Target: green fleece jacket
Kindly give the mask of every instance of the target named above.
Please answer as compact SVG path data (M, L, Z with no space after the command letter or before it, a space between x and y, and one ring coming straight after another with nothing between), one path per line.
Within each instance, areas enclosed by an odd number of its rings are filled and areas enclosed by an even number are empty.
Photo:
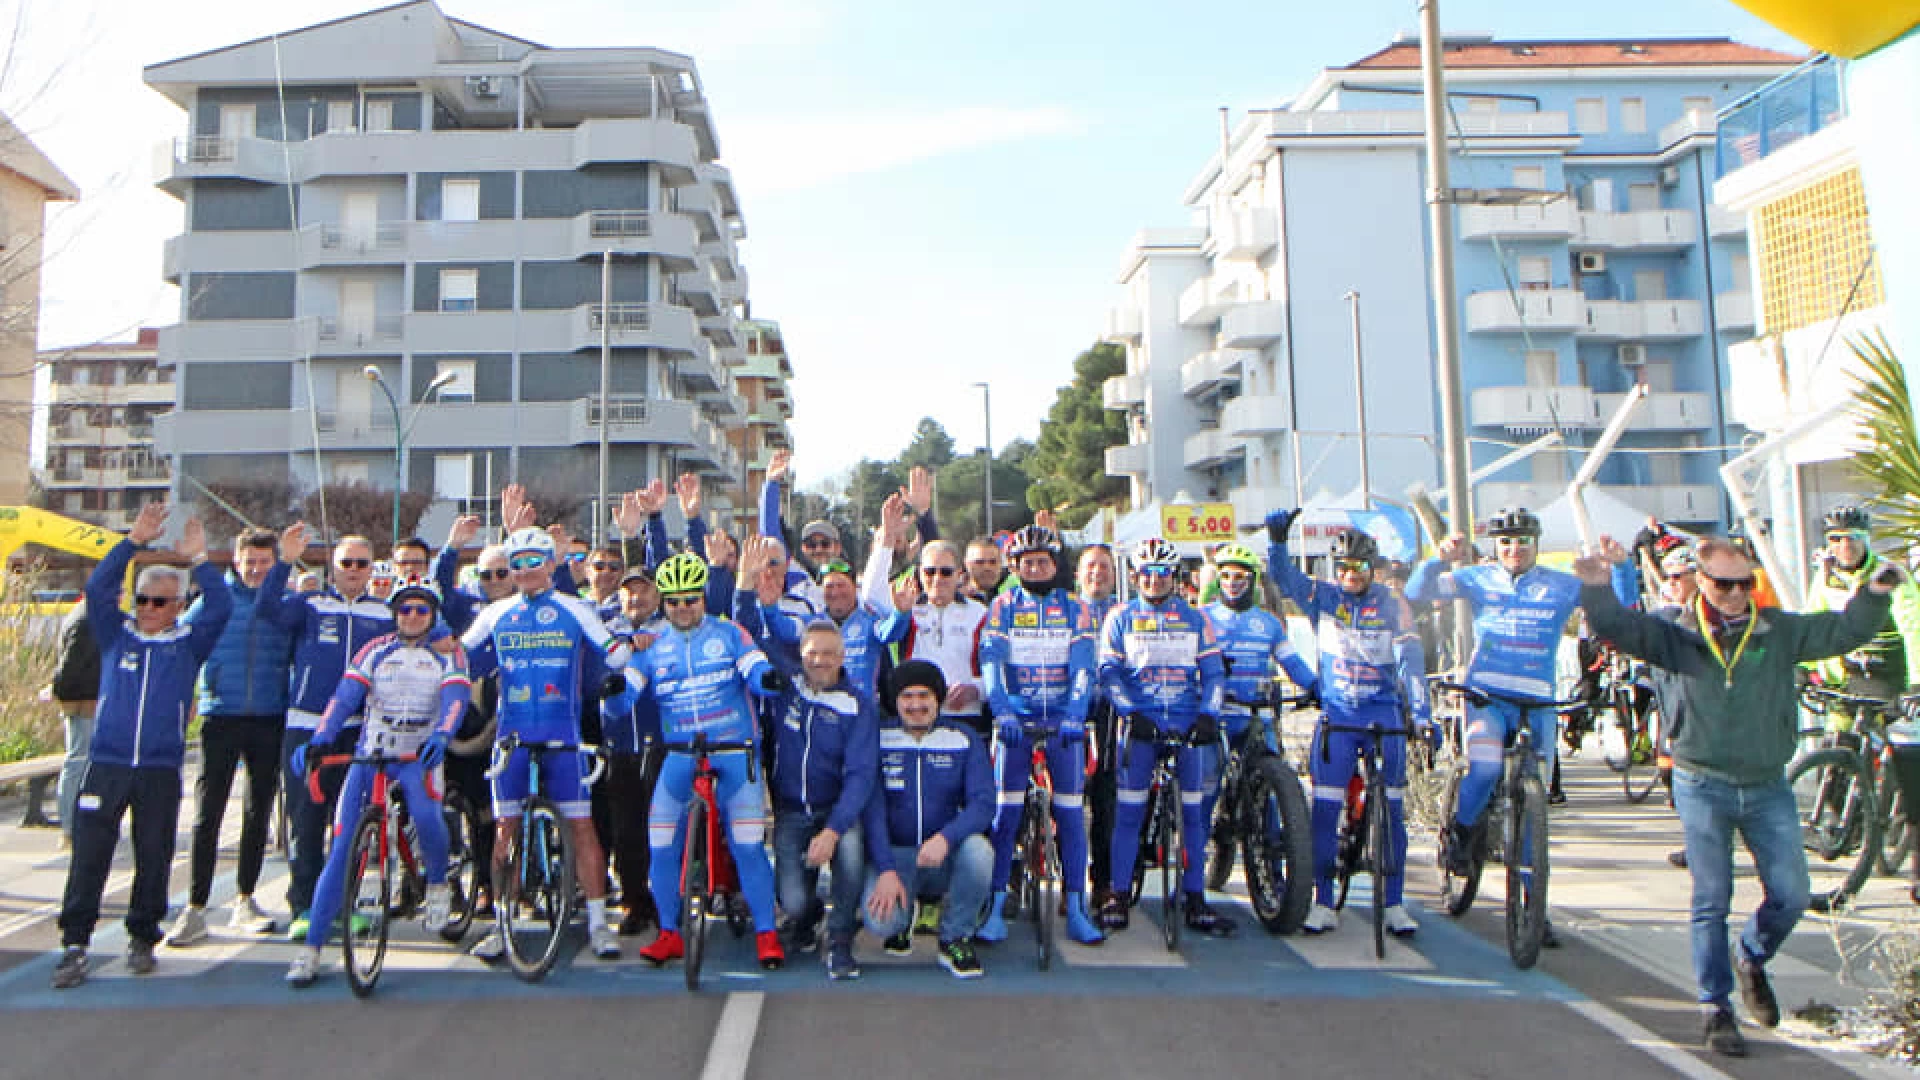
M1686 698L1686 721L1674 738L1675 762L1743 785L1778 780L1796 751L1799 721L1794 672L1796 665L1846 653L1874 637L1888 618L1889 597L1858 589L1840 613L1796 614L1770 610L1758 612L1749 644L1734 665L1730 679L1712 652L1691 607L1674 622L1622 608L1608 584L1582 588L1582 603L1593 631L1623 651L1677 676L1675 689ZM1720 632L1721 654L1731 661L1740 644L1740 632Z

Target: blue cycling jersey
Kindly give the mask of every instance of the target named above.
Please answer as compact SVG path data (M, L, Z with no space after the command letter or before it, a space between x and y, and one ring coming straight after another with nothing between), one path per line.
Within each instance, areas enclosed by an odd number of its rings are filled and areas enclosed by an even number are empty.
M1265 703L1277 667L1302 689L1311 689L1317 681L1315 675L1293 648L1284 621L1272 613L1256 607L1238 611L1222 599L1203 610L1216 628L1228 669L1226 714L1245 716L1249 711L1248 706Z
M1269 551L1269 571L1284 593L1304 611L1314 626L1319 656L1320 696L1327 706L1349 712L1364 706L1407 702L1418 716L1425 714L1424 658L1408 604L1388 588L1377 584L1356 595L1332 583L1314 581L1292 563L1284 544L1273 544Z
M517 734L529 741L578 741L583 696L597 693L608 671L627 664L630 647L610 636L588 601L550 589L533 596L517 595L502 599L482 610L461 640L469 652L472 675L476 680L499 671L498 721L500 734Z
M1185 731L1199 714L1218 717L1224 701L1224 668L1215 629L1205 615L1175 595L1155 604L1139 596L1110 611L1100 635L1098 674L1118 712L1149 716L1164 731Z
M1537 565L1515 578L1505 567L1490 563L1448 569L1445 561L1435 558L1422 563L1409 578L1406 595L1413 600L1447 600L1464 598L1472 605L1475 648L1465 681L1474 687L1531 700L1551 700L1555 697L1557 649L1568 619L1579 602L1580 580L1571 574ZM1624 564L1614 569L1616 590L1632 587L1625 580Z
M1045 727L1056 728L1064 721L1073 724L1083 723L1089 706L1094 657L1094 629L1084 605L1061 589L1037 596L1019 584L995 597L980 631L979 654L983 683L989 704L995 716L1013 716L1040 721Z
M634 660L632 681L657 701L664 740L671 747L685 747L697 735L706 735L710 742L739 743L753 740L756 728L748 697L774 698L778 693L763 688L762 678L774 669L742 627L708 615L689 632L670 628Z

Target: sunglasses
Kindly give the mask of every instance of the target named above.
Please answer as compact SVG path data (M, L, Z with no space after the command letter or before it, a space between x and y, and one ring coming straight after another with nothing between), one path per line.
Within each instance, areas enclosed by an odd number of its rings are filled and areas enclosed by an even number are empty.
M921 572L924 576L935 577L951 577L958 573L957 568L946 566L927 566L921 568Z
M422 604L403 604L393 609L395 616L431 615L435 612L430 605Z
M147 607L164 608L177 602L180 598L176 596L155 596L144 594L136 594L135 599L136 606Z
M1361 560L1336 560L1335 565L1336 571L1343 572L1365 573L1371 571L1372 565L1369 561Z
M1666 581L1681 581L1686 579L1690 576L1691 572L1687 571L1683 571L1678 573L1664 575Z
M1503 536L1495 538L1498 545L1505 546L1518 546L1531 547L1535 545L1535 538L1523 536Z
M668 596L662 598L662 603L668 608L689 607L704 602L704 597L699 594Z
M495 569L481 568L476 571L476 576L482 580L498 580L507 578L511 572L508 568L499 568Z
M821 536L807 537L800 542L803 549L825 548L829 548L833 546L833 541L827 537Z
M1699 576L1717 588L1728 591L1753 589L1757 580L1751 575L1739 578L1719 578L1700 570Z
M1148 564L1138 568L1136 573L1148 577L1167 577L1173 574L1174 568L1170 566L1157 564Z
M624 565L620 563L601 561L598 561L587 564L590 570L598 572L618 572L624 570Z
M853 572L851 566L843 560L832 560L821 567L819 572L822 580L828 575L837 573L852 576Z
M585 561L587 557L586 553L582 552L570 552L565 556L565 560L570 563L580 563Z
M509 559L509 567L514 570L528 570L537 569L545 565L549 561L545 556L537 554L523 554Z
M409 559L399 559L391 560L396 567L424 567L428 565L428 560L417 558L411 558Z
M336 566L343 569L366 569L372 565L372 560L367 558L342 558L336 560Z

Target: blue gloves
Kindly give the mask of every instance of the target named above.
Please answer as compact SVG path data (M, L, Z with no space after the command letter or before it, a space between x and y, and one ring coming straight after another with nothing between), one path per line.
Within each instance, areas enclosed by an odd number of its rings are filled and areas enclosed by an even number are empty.
M450 737L446 733L436 731L427 738L420 747L417 754L419 763L426 769L431 769L439 765L444 759Z
M1005 716L997 719L996 725L999 741L1004 745L1019 745L1025 742L1023 726L1018 716Z
M1265 523L1271 544L1285 544L1292 525L1301 512L1300 508L1273 510L1265 517Z
M307 756L312 742L294 747L290 757L290 766L295 775L302 777L307 776Z

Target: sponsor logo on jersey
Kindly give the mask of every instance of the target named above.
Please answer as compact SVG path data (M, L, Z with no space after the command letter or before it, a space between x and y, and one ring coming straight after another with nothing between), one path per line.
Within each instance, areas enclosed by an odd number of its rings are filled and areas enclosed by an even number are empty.
M506 699L510 704L528 703L531 699L531 687L517 686L508 688Z
M535 615L535 620L538 624L547 625L554 623L558 618L558 610L549 607L539 609Z
M1028 628L1039 627L1040 614L1036 612L1017 612L1014 616L1013 625L1017 627Z
M714 637L703 644L702 649L703 656L709 659L717 659L726 654L726 645L724 641Z

